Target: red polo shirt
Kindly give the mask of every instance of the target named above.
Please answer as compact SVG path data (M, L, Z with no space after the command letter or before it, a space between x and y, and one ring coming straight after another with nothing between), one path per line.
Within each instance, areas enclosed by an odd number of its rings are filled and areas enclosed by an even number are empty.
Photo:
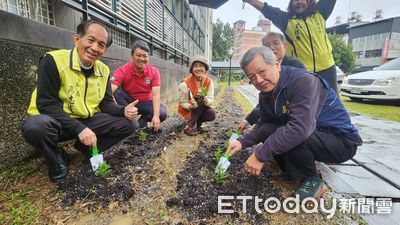
M121 87L123 91L129 94L131 98L135 100L139 100L139 102L148 101L152 101L152 96L151 92L153 87L160 87L160 74L158 69L151 65L146 65L144 68L144 73L141 77L136 71L133 62L129 62L123 66L119 67L114 73L111 79L112 84Z

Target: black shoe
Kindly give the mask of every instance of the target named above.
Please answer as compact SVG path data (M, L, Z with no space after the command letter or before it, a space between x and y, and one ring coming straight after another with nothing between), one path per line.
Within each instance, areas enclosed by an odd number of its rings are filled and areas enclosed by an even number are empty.
M64 164L63 163L52 167L49 166L48 171L49 178L54 182L55 181L65 178L68 174L68 167Z
M59 148L60 151L59 156L59 160L63 162L64 162L67 167L70 165L70 161L68 155L63 148Z

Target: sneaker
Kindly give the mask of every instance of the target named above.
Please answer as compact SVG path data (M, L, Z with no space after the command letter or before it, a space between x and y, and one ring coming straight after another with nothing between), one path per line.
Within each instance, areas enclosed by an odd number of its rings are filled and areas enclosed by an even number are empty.
M300 200L304 200L306 198L310 197L315 199L318 201L325 191L324 188L324 181L317 177L310 177L306 179L300 184L300 185L297 191L296 190L296 194L298 194L300 198Z
M194 136L198 134L198 132L191 127L190 126L186 126L184 130L184 133L189 136Z

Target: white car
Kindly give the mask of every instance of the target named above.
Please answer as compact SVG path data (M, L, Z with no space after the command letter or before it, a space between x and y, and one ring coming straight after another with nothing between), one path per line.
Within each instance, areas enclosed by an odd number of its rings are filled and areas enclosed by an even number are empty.
M400 100L400 58L396 58L378 67L374 68L374 70L359 73L347 76L343 81L340 87L341 95L346 96L355 101L359 101L363 99L386 100Z
M345 75L343 71L337 66L336 67L337 77L337 81L338 85L342 83L344 78L344 74Z

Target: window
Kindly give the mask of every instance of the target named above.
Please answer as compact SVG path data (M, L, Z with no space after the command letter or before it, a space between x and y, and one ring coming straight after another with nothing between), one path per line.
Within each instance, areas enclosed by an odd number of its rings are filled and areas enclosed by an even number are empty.
M382 53L382 49L377 49L373 50L367 50L365 53L365 58L372 58L381 57Z
M55 25L54 20L53 8L53 4L52 0L39 0L38 3L39 8L37 18L38 21L44 23L51 25Z
M113 44L117 46L126 47L127 47L127 37L125 33L125 32L119 30L114 28L110 28L110 32L113 40Z
M31 19L37 20L37 21L51 25L55 25L54 18L53 0L32 0L34 1L28 0L0 0L0 9Z
M363 57L363 51L356 51L358 52L354 52L354 54L357 60L358 59L362 59Z

